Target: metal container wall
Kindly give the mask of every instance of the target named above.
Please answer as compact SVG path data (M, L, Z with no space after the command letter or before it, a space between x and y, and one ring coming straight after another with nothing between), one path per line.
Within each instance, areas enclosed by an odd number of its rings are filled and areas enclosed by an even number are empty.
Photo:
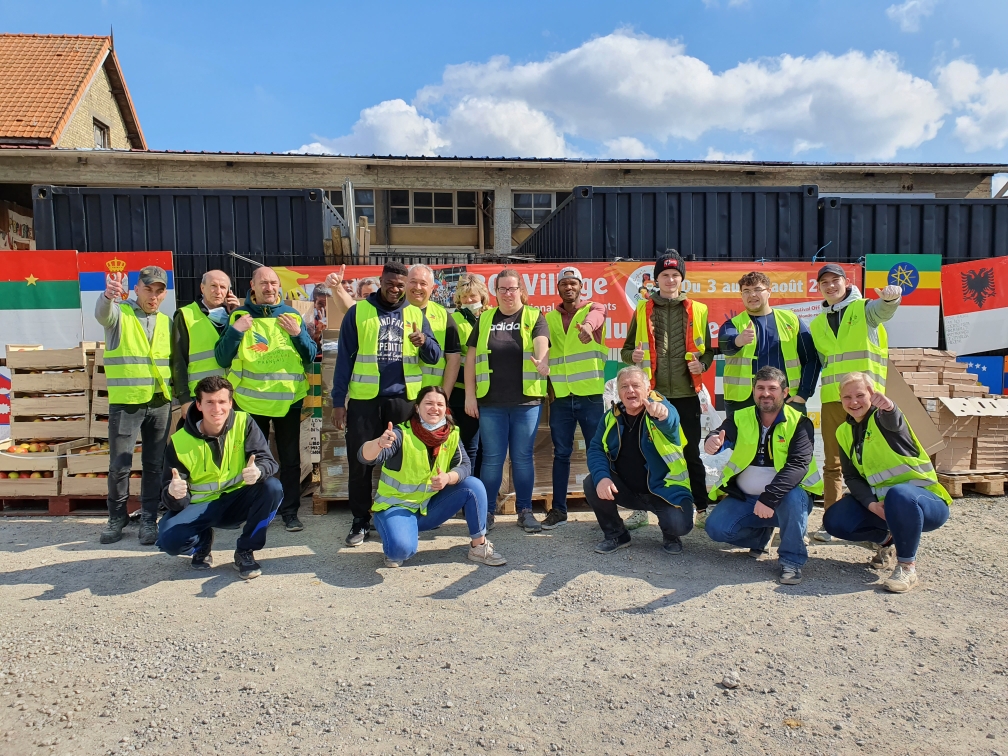
M345 224L320 189L292 190L220 190L66 187L39 185L32 187L37 246L41 249L75 249L79 251L172 251L177 303L191 303L197 294L199 281L206 270L218 268L231 274L237 295L243 296L255 265L233 258L232 252L265 265L325 265L324 239L330 238L333 225L345 230Z
M945 263L1008 255L1008 199L859 199L824 197L819 200L820 214L820 246L826 245L821 254L825 260L855 263L868 254L941 254Z
M818 249L818 188L813 185L784 187L578 187L515 251L514 255L544 261L600 261L620 259L654 259L656 252L672 247L695 260L811 260Z

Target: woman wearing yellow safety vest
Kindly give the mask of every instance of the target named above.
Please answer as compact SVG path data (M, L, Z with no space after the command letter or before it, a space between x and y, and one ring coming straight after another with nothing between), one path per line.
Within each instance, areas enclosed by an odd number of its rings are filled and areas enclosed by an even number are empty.
M468 342L471 333L478 327L479 315L489 304L489 292L484 282L474 275L462 274L457 281L453 297L455 311L451 314L458 332L462 356L462 364L453 388L449 393L449 406L452 417L459 429L461 442L471 462L473 474L478 477L480 473L479 447L480 443L480 427L479 420L465 413L465 399L464 366L469 349Z
M459 431L447 414L447 396L440 386L429 386L420 390L411 417L397 427L391 423L381 436L362 445L357 456L362 464L380 466L381 472L373 507L375 525L381 537L387 567L398 567L418 551L418 533L437 528L460 510L464 511L471 539L468 559L492 566L502 566L506 561L486 538L487 498L482 481L470 475L470 462L459 440Z
M527 305L527 296L518 271L506 268L497 275L495 284L498 306L483 311L469 338L465 370L466 414L480 421L483 455L480 475L487 492L489 509L488 529L493 529L496 500L502 480L505 456L510 452L511 467L515 490L519 525L528 533L541 532L541 526L532 513L531 499L534 482L533 449L543 399L546 395L549 370L549 327L541 309Z
M907 421L893 401L876 389L873 381L866 373L854 372L842 377L839 388L840 400L849 418L836 431L844 479L850 491L824 513L824 528L833 536L853 541L870 541L879 547L870 564L879 570L890 566L894 555L897 561L892 573L881 585L890 592L902 593L911 590L918 583L915 561L922 533L938 529L948 520L951 498L938 481L934 468Z

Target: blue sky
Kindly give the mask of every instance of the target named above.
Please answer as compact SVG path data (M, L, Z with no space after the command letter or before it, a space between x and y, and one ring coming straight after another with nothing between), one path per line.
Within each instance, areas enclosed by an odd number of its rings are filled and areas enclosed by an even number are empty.
M901 0L894 2L768 2L764 0L719 0L655 3L617 2L395 3L138 2L124 0L30 3L0 0L1 27L7 32L104 34L113 25L117 51L151 149L278 152L289 151L401 154L765 159L815 161L880 160L1008 163L1008 2Z

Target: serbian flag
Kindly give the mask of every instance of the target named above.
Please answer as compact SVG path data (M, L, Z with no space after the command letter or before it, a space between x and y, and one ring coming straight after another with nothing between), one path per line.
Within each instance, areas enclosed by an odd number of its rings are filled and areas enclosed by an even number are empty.
M77 346L82 339L81 302L75 251L0 251L0 349L9 344L41 345L46 348L55 349Z
M83 312L84 334L85 340L104 341L104 328L95 320L94 313L98 297L103 295L106 285L106 277L113 273L124 273L128 275L127 290L132 293L139 279L139 270L150 265L161 267L166 271L168 280L168 290L160 310L169 317L173 316L175 309L175 296L171 252L89 252L78 254L77 265L79 276L81 307Z
M1008 347L1008 257L1000 257L942 266L942 305L947 348L960 354L974 354Z
M891 285L901 286L902 292L901 304L893 318L885 323L889 345L893 347L937 347L941 296L941 255L919 254L906 255L870 254L865 257L865 298L878 298L875 290Z

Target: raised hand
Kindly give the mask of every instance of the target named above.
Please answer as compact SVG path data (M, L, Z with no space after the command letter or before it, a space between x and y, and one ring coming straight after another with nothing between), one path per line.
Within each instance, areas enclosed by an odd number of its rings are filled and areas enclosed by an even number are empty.
M698 375L702 374L704 371L703 363L697 358L696 354L691 352L687 354L689 359L688 365L688 369L691 374Z
M126 277L126 273L109 273L106 277L106 288L104 294L107 299L114 302L121 299L126 299L127 295L125 287Z
M886 412L892 411L895 406L894 402L879 391L875 391L872 396L870 404L880 410Z
M632 360L634 364L639 364L643 361L644 353L643 343L639 342L636 349L632 352Z
M579 328L578 338L581 343L586 344L590 343L594 338L594 332L588 323L582 322Z
M393 423L389 422L388 427L381 436L376 439L376 442L380 449L388 449L396 442L397 438L393 428Z
M737 347L745 346L752 343L755 339L755 330L754 325L751 320L746 328L735 337L734 342Z
M340 267L339 273L332 273L328 274L325 280L325 285L331 289L334 289L342 284L345 276L345 264Z
M228 313L233 312L236 308L240 306L241 302L233 292L234 291L229 290L225 300L225 307Z
M185 497L188 491L188 487L186 481L182 479L177 469L172 467L172 479L168 487L168 492L171 497L177 500Z
M645 401L645 407L647 414L657 421L662 421L668 418L668 408L661 402L646 398Z
M537 359L534 354L530 358L537 370L540 376L547 377L550 371L549 366L549 357L547 352L542 358Z
M236 330L241 333L247 332L253 326L253 319L250 314L246 314L236 319L232 326Z
M705 452L709 455L717 454L721 449L724 443L725 435L725 431L723 430L716 435L712 435L706 439L704 447Z
M301 327L297 320L293 316L288 313L283 313L276 319L279 326L287 333L292 336L296 336L301 332Z
M418 329L415 323L410 324L412 330L409 335L409 339L412 344L418 348L422 346L425 342L426 337L422 330Z
M431 489L434 491L441 491L450 484L449 478L451 473L443 473L438 467L435 473L430 480Z
M242 476L243 480L246 485L252 485L258 481L261 476L261 470L255 465L255 456L253 453L249 458L246 466L242 471Z
M876 288L874 290L876 294L879 298L889 302L895 301L901 298L902 294L902 290L900 286L892 285L888 285L882 289Z
M604 478L596 485L596 493L599 499L612 501L614 499L614 495L618 493L618 490L613 481L609 478Z

